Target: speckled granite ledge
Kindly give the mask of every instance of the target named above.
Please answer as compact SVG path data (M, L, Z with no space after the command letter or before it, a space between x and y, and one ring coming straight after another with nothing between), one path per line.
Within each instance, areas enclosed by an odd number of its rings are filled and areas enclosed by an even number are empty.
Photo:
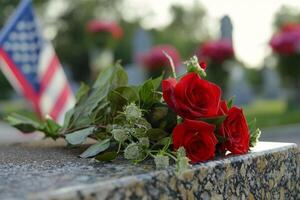
M123 160L118 160L112 163L94 163L89 160L77 158L78 150L65 148L63 143L54 143L46 141L24 145L0 146L0 199L53 199L86 199L90 200L97 199L212 199L300 199L300 151L295 144L261 142L248 155L229 157L196 165L191 169L176 177L173 169L159 171L155 171L151 163L135 166Z

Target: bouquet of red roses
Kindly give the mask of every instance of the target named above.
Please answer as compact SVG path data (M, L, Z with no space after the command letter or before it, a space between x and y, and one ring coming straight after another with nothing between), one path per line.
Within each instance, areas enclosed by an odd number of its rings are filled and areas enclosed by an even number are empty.
M205 79L206 73L204 69L199 66L197 58L194 57L185 63L187 67L187 73L178 79L174 70L170 78L162 80L162 76L155 79L150 79L138 86L127 86L127 75L123 69L118 63L114 66L107 69L101 73L95 83L91 88L83 84L77 94L77 102L73 109L68 111L62 126L47 118L41 121L36 121L21 115L15 114L8 116L7 120L15 127L24 132L31 132L37 130L44 132L46 137L50 137L54 139L63 138L72 146L79 146L86 142L87 137L93 139L94 143L79 156L85 158L93 158L99 161L106 161L123 158L127 159L135 163L139 163L148 158L153 158L157 168L166 168L172 163L176 163L177 169L181 171L189 167L189 163L196 163L214 159L216 155L224 156L229 152L233 154L244 154L249 151L249 147L255 145L260 134L260 130L255 128L255 123L248 124L243 113L242 109L233 105L233 100L226 101L221 99L221 89L215 84Z

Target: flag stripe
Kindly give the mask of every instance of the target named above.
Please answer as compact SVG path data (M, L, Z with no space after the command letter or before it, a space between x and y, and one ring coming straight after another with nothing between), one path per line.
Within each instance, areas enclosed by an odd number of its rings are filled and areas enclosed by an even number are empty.
M66 83L67 85L67 81L65 77L61 68L61 66L55 73L52 79L47 86L47 87L44 92L40 95L40 105L43 109L43 113L46 114L52 113L51 112L57 99L59 98L60 92L63 88Z
M50 114L51 117L56 120L59 116L59 115L63 108L66 102L68 97L70 94L70 90L68 85L66 83L65 85L59 96L59 97L56 102L53 108L53 109Z
M41 81L42 79L42 78L47 70L47 66L48 67L51 60L55 54L55 53L51 45L47 43L43 45L43 47L40 54L38 65L39 66L37 70L38 70L38 74Z
M41 111L38 105L38 99L37 95L34 91L30 84L27 81L22 75L22 74L19 70L14 64L6 53L1 47L0 49L0 55L2 58L5 64L6 67L7 65L7 69L11 71L15 78L19 83L20 87L22 87L23 94L27 99L31 101L34 107L34 108L39 115L41 115Z
M60 66L59 63L58 59L56 55L53 55L53 56L46 71L41 80L40 93L41 95L44 92L49 83L53 77L53 76L59 67Z

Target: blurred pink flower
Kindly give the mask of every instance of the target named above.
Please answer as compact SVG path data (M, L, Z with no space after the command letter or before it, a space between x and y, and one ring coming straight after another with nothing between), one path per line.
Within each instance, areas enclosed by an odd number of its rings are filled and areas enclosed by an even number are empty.
M152 48L147 52L143 54L138 57L138 61L142 64L141 65L151 71L152 70L156 70L161 68L170 66L170 62L169 60L163 52L167 53L172 59L174 63L175 67L175 68L179 66L181 61L180 56L178 52L173 46L165 44L166 45L159 45L155 46Z
M283 25L279 31L273 35L273 36L270 42L270 46L272 47L273 51L279 54L287 55L291 55L300 52L300 24L290 23L286 23L288 24Z
M196 51L197 57L198 55L199 60L203 59L207 60L206 59L213 61L219 62L223 62L224 60L232 58L234 56L234 52L232 44L230 40L220 39L222 40L208 41L202 44L202 46Z
M123 34L123 30L122 29L117 23L113 22L100 20L94 19L95 20L91 20L88 22L86 27L88 32L93 33L99 33L103 32L110 33L114 39L119 39L121 38Z

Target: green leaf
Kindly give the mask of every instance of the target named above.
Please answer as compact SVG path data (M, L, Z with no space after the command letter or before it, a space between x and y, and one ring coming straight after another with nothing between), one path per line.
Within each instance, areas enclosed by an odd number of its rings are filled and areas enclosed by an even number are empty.
M233 105L233 101L234 101L236 97L234 96L232 96L227 102L227 106L229 110Z
M228 116L224 115L221 115L223 116L219 116L210 118L200 118L200 120L201 120L208 123L213 124L218 128L223 122L226 118Z
M79 129L87 126L93 123L94 118L97 118L99 113L103 114L107 114L106 110L108 109L108 102L107 97L110 91L118 87L122 86L126 86L128 79L127 75L123 68L117 63L115 66L107 68L102 72L101 72L93 86L90 90L89 94L81 98L80 102L77 102L74 108L74 112L72 116L72 122L67 126L69 130L72 129ZM105 119L105 116L102 117ZM95 113L92 112L97 112Z
M83 128L85 129L78 130L74 132L67 134L65 137L66 140L69 144L76 145L84 143L89 135L93 134L94 128L95 127L89 127L87 128Z
M149 109L154 103L159 101L161 97L161 94L156 90L158 89L160 85L162 80L162 76L161 76L157 78L152 80L153 79L148 79L139 89L139 94L140 100L142 104L142 108L147 109Z
M42 126L40 122L31 118L21 115L15 113L8 116L7 115L6 121L12 126L16 128L24 133L29 133L38 130Z
M80 157L83 158L93 157L102 152L108 149L110 145L110 139L106 139L96 144L94 144L92 145L81 154Z
M148 111L145 115L146 118L149 123L151 123L152 127L155 128L159 128L164 130L168 132L172 132L173 128L176 126L177 122L177 114L169 108L166 104L162 103L154 103L153 105Z
M114 160L117 156L119 154L115 151L107 151L109 152L104 152L96 156L95 159L99 161L110 161Z
M151 140L157 141L169 135L168 133L163 130L158 128L153 128L155 129L149 129L146 134L149 138Z
M154 90L158 90L159 86L160 87L164 74L163 74L158 77L152 80L152 85L153 83Z
M44 132L47 137L51 137L53 139L57 139L59 136L59 131L61 128L62 127L53 120L48 118L43 122L43 125L38 129L43 132Z
M125 86L121 86L123 87L119 87L111 91L108 96L108 100L110 101L112 109L113 114L114 113L117 111L121 111L125 105L126 105L132 102L136 102L139 101L139 97L136 91L133 87Z
M76 100L77 102L81 100L81 99L87 95L90 89L90 87L84 83L81 83L80 87L77 92L76 95Z
M124 106L127 105L127 99L122 96L118 91L114 90L112 90L108 95L108 100L110 101L111 111L113 114L114 115L117 111L121 111Z
M256 127L256 119L253 120L249 123L248 124L249 129L250 133L250 147L254 147L258 142L261 135L261 133L260 129Z
M152 82L152 79L150 79L146 81L142 86L139 91L139 95L141 100L144 104L150 104L152 101L153 100L154 86Z
M160 139L159 143L163 145L169 145L173 143L171 142L173 142L171 137L165 137L161 139Z
M62 130L60 130L64 133L67 129L68 127L72 122L72 117L74 113L74 108L71 108L71 109L67 111L64 117L64 121L62 126Z
M222 143L227 141L227 138L218 134L215 134L216 138L217 138L218 142Z
M119 94L126 99L128 103L135 102L139 101L139 96L136 90L136 87L132 86L121 86L123 87L119 87L114 90L120 93Z

